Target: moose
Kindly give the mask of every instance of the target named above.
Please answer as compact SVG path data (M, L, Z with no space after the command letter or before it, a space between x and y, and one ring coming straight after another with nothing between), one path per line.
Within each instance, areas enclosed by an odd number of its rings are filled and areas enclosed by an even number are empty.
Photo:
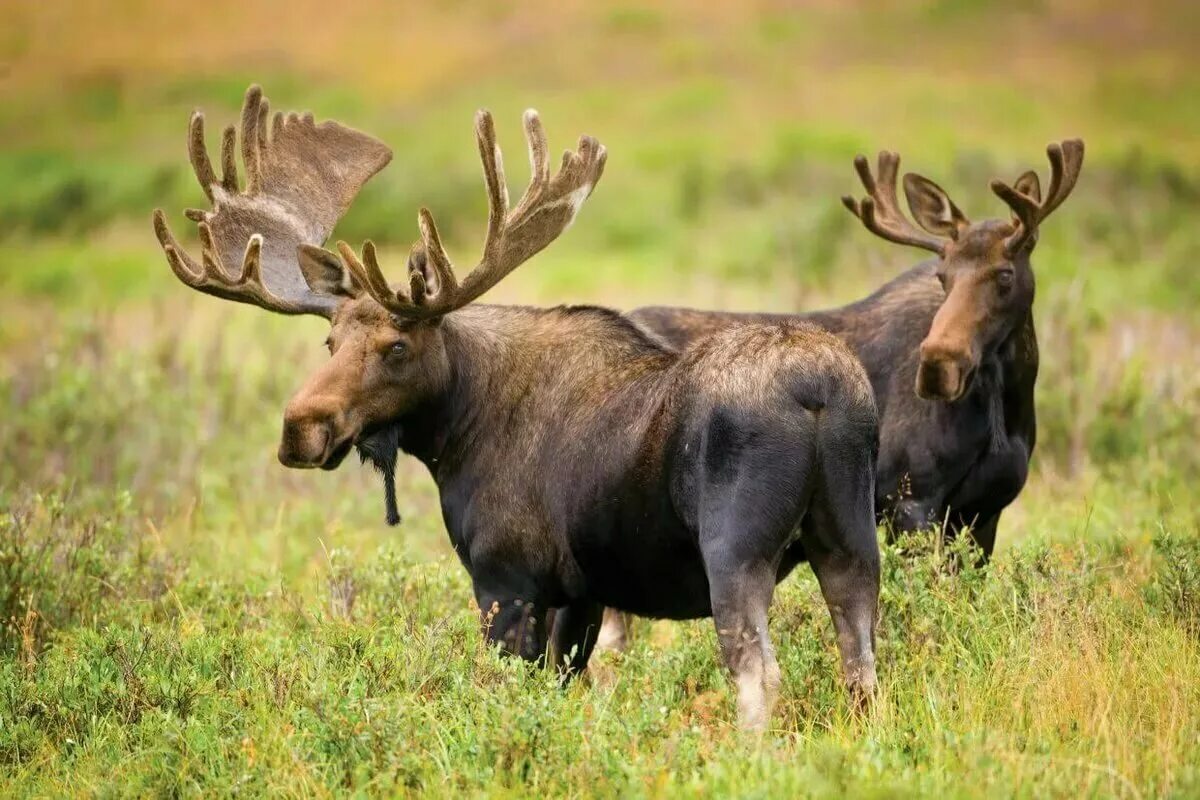
M1032 313L1035 285L1031 258L1041 223L1068 197L1077 182L1084 156L1084 143L1076 139L1048 145L1051 176L1044 200L1037 172L1027 170L1012 185L994 179L989 187L1011 210L1013 217L971 223L938 184L912 172L903 179L906 200L919 229L901 212L897 192L899 154L881 151L874 176L864 155L853 162L867 194L861 201L845 196L842 203L873 233L888 241L932 251L938 258L918 264L863 299L837 309L800 314L737 313L666 307L639 308L628 317L673 348L681 349L720 330L740 325L805 321L835 334L855 352L869 375L881 420L875 502L878 519L894 534L941 524L948 539L968 529L984 563L992 555L1000 514L1022 490L1036 439L1034 387L1038 369L1038 349ZM626 619L616 612L606 612L602 641L618 650L626 644Z
M601 177L607 154L596 140L583 136L551 177L545 134L536 112L523 117L532 173L529 188L511 210L491 115L480 111L475 126L489 208L482 258L460 283L429 210L418 212L419 235L399 287L388 284L370 240L357 252L341 241L336 255L321 246L365 182L387 164L391 152L376 139L331 121L315 124L311 115L277 114L268 126L268 103L257 86L247 90L239 140L248 184L239 191L233 125L224 133L220 179L205 150L202 113L192 115L188 140L191 164L213 208L185 212L198 226L202 260L188 257L156 210L154 228L174 275L200 292L286 314L313 314L330 320L330 355L287 404L278 456L286 467L336 469L355 444L390 430L402 451L422 461L437 484L450 542L470 576L486 640L531 662L552 661L568 677L586 668L605 606L668 619L713 617L724 662L735 680L739 722L749 729L766 727L781 677L766 623L774 588L801 561L809 561L830 611L849 693L867 702L876 684L874 643L880 567L873 503L878 421L869 378L844 343L815 325L794 320L730 327L681 351L666 347L617 312L589 305L546 308L485 305L473 302L566 230Z
M838 336L857 354L870 377L882 426L876 474L876 510L893 531L908 532L941 522L948 537L969 529L985 560L992 555L999 516L1023 488L1037 435L1033 393L1038 367L1038 349L1032 313L1035 285L1031 258L1041 223L1072 193L1082 166L1084 147L1080 139L1047 146L1052 175L1044 201L1037 172L1025 171L1013 185L993 179L990 189L1011 208L1013 218L970 222L938 184L917 174L905 174L904 191L918 230L900 210L897 195L898 153L880 152L876 178L863 155L854 164L868 196L859 201L847 195L842 202L871 232L888 241L932 251L938 257L910 269L865 298L838 309L802 314L708 312L664 307L638 308L630 318L677 349L731 325L808 321Z

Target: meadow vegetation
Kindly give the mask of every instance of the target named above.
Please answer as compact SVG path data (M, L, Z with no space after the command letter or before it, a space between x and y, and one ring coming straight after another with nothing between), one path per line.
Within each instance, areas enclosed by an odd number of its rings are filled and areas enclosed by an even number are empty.
M17 1L0 38L0 757L0 796L402 793L543 796L1200 796L1200 340L1200 54L1200 13L1183 2L885 3L866 16L841 3L603 5L560 1L503 6L361 3L335 17L313 2L277 7L221 2L172 9L126 0L97 9ZM283 404L323 355L323 322L281 318L196 295L172 278L150 231L150 209L162 205L183 233L179 211L203 199L185 165L186 114L204 106L213 132L233 116L249 81L261 81L277 108L310 108L381 136L397 153L337 231L343 239L375 238L395 266L416 234L415 209L428 204L464 261L479 240L485 209L469 122L476 106L492 108L505 149L519 153L519 110L537 105L555 147L586 130L610 147L606 178L570 233L499 287L492 301L803 309L853 300L920 258L866 234L837 201L857 186L850 158L886 146L948 189L969 216L1000 214L986 180L1045 166L1045 142L1080 134L1089 154L1078 190L1044 230L1035 257L1042 366L1038 386L1039 436L1029 487L1001 521L997 559L988 569L950 569L957 556L925 535L885 546L880 652L881 698L868 716L851 715L840 687L831 623L806 569L781 586L771 620L785 682L773 732L758 742L738 734L710 623L638 623L630 652L598 656L590 676L559 691L551 675L496 656L482 644L465 574L448 548L431 479L413 462L397 475L403 524L387 528L378 478L351 462L333 474L288 472L274 458Z

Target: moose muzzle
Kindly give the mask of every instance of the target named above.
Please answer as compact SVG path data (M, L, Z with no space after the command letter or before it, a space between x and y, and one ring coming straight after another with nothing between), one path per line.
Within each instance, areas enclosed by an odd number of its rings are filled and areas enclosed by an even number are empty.
M294 468L312 468L319 467L329 470L338 467L352 447L354 437L340 434L337 413L315 404L293 400L286 409L278 457L283 465Z
M933 342L927 339L920 347L920 359L916 379L916 392L921 399L953 402L961 398L968 389L975 370L975 361L968 347L947 346L945 343Z

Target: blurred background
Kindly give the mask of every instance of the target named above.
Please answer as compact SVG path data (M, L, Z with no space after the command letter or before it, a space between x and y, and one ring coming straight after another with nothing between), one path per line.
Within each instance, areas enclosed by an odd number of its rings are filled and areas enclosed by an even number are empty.
M611 155L604 180L569 234L495 290L489 302L607 304L626 309L649 303L796 311L856 300L923 256L872 237L839 205L840 195L859 192L851 158L887 147L903 154L903 166L938 180L973 219L1005 213L986 183L1034 168L1047 175L1046 142L1081 135L1089 153L1079 188L1044 229L1035 257L1043 364L1037 393L1041 427L1030 487L1001 524L1000 549L1034 532L1054 537L1179 525L1194 531L1200 407L1200 6L1185 0L1067 0L875 2L524 3L260 2L5 2L0 39L0 392L0 497L7 502L38 492L68 497L77 505L122 503L197 569L237 569L296 578L325 567L320 542L357 551L398 535L420 552L448 553L431 480L412 462L401 466L402 530L387 530L376 478L349 462L336 474L289 472L274 460L281 410L294 387L325 357L320 320L280 318L197 294L173 278L150 230L151 209L163 207L178 235L194 234L180 212L204 202L186 160L185 123L196 106L208 114L210 136L235 118L247 83L261 82L276 109L308 109L378 135L395 149L394 163L370 183L335 235L353 242L372 236L395 270L403 263L420 204L433 208L459 262L468 263L480 245L486 205L471 127L476 107L494 111L514 190L526 180L519 114L530 105L541 110L553 148L568 147L585 131L603 140Z

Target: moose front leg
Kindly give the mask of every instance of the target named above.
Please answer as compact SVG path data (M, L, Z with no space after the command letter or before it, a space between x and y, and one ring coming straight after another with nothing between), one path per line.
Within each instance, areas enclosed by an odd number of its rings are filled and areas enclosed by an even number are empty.
M475 593L480 610L482 631L489 644L499 644L504 653L516 655L527 661L536 662L544 658L547 646L546 609L541 607L533 593L490 587L482 587L477 583Z

